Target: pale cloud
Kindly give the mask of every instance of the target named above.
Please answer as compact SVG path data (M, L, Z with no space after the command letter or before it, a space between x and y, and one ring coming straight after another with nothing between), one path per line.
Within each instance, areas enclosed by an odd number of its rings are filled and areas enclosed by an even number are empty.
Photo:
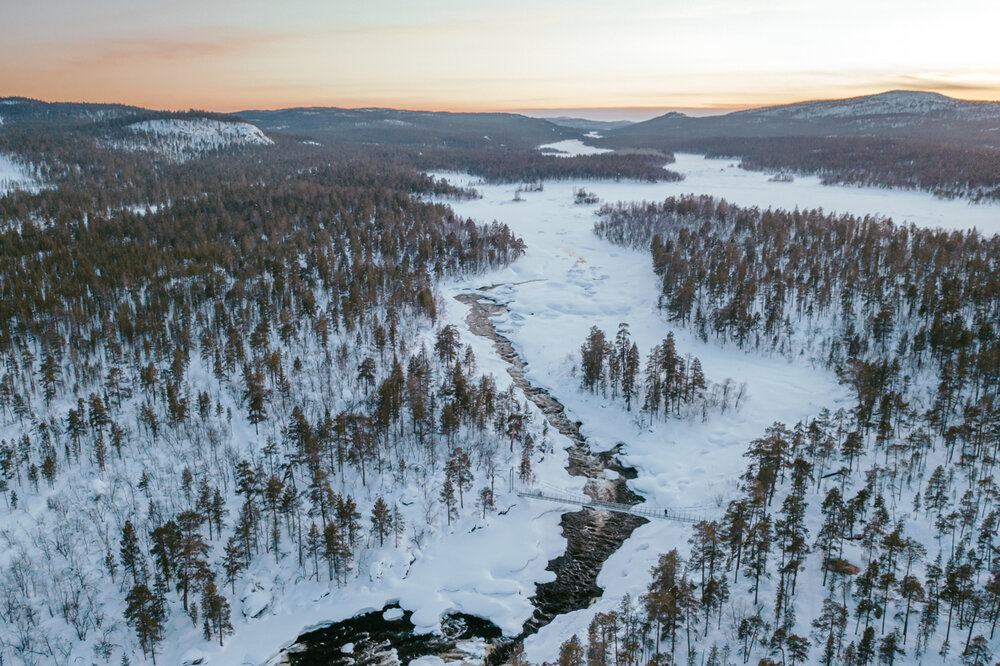
M945 4L923 0L819 0L809 3L786 0L707 0L703 2L628 0L613 4L599 1L477 3L455 0L417 3L401 0L373 0L365 4L309 0L278 5L260 0L220 0L214 3L101 0L91 3L51 0L45 3L18 3L0 28L0 94L27 94L48 99L97 99L182 108L199 105L223 110L297 104L373 105L463 109L555 107L735 107L907 87L1000 98L1000 56L993 35L1000 13L994 2L959 0Z

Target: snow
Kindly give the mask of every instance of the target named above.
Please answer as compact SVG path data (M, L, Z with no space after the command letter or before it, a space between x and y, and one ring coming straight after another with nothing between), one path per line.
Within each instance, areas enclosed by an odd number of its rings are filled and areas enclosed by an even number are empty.
M835 375L801 358L794 362L703 342L663 320L657 313L658 284L647 252L632 251L606 243L592 234L595 207L574 205L574 190L584 186L605 201L656 200L682 193L712 194L746 206L816 207L857 214L882 213L920 225L1000 230L1000 210L995 206L975 206L912 192L821 185L817 179L802 178L791 184L768 183L766 174L743 171L726 161L681 154L671 167L689 176L681 183L548 182L542 192L521 193L525 201L510 209L514 186L476 186L483 199L449 202L458 214L482 221L495 219L506 223L527 242L527 254L509 268L447 288L451 296L484 285L502 283L487 294L506 304L509 312L497 319L497 326L526 361L526 379L550 392L566 406L569 418L583 420L582 430L596 451L624 442L624 461L640 473L629 485L652 505L688 509L709 518L720 517L727 501L735 495L737 478L746 465L742 455L748 442L777 420L790 426L825 409L849 408L852 400ZM573 370L580 346L592 324L613 336L622 321L630 323L631 333L643 355L673 330L679 352L700 357L707 377L716 382L728 377L747 384L748 396L738 411L711 415L705 423L682 420L649 422L611 402L582 392ZM574 633L584 637L594 613L614 610L626 592L636 599L648 584L648 571L661 554L675 547L685 554L690 527L677 523L655 520L638 529L606 563L597 579L605 594L589 608L560 616L525 642L527 658L534 663L556 660L560 643ZM485 589L471 585L466 609L477 606L496 622L500 616L486 604L471 602ZM818 606L822 599L805 590L798 599L805 609ZM566 473L538 476L540 484L565 483Z
M476 354L480 370L493 372L502 388L510 381L490 342L470 334L463 323L468 309L451 297L490 284L505 283L487 293L507 304L510 312L496 322L526 361L529 381L551 391L583 425L583 431L597 450L625 442L624 460L640 472L631 485L651 506L689 507L708 517L719 515L725 500L733 495L745 445L776 419L788 424L847 403L848 395L831 373L779 357L768 358L702 342L662 321L656 311L657 284L647 253L625 250L597 239L591 232L595 207L573 204L573 191L583 185L605 200L656 200L683 192L717 194L744 205L817 206L853 213L886 212L927 226L946 218L952 227L984 226L983 220L995 218L996 208L935 199L917 193L819 185L819 180L804 178L790 184L767 183L767 177L728 166L728 162L681 155L674 166L689 176L684 183L549 182L543 192L521 193L526 201L510 209L514 186L477 186L484 199L449 202L461 216L506 222L528 245L527 255L505 270L444 285L444 320L456 324ZM443 614L462 611L492 620L508 635L516 634L533 610L529 601L536 583L553 579L545 565L565 549L558 522L564 507L527 501L503 493L497 502L507 515L489 515L485 520L468 514L442 533L429 532L408 552L385 548L369 553L360 565L365 572L339 591L305 583L274 591L250 590L241 611L263 611L260 619L237 622L237 634L212 653L212 664L262 663L272 661L300 632L399 602L420 631L435 631ZM738 411L711 416L707 422L672 421L649 424L615 405L581 392L572 371L576 350L592 324L612 333L625 320L644 354L673 329L680 352L699 356L709 379L747 381L749 397ZM555 659L559 644L574 632L583 635L594 613L614 608L626 592L636 597L648 583L648 571L660 554L676 546L685 553L689 526L657 520L639 528L607 562L597 580L606 593L590 608L563 615L526 641L527 656L534 662ZM555 451L535 467L539 484L579 493L583 480L566 474L565 439L552 432ZM409 512L421 512L428 499L420 487L407 492Z
M148 213L154 214L167 206L169 204L153 203L149 204L135 204L126 206L127 211L140 216L144 216Z
M39 186L36 180L30 173L26 167L16 161L13 156L0 153L0 195L4 194L10 191L21 189L36 191Z
M120 144L114 144L117 148L139 151L155 151L179 161L231 146L261 146L272 145L273 141L254 125L244 122L216 120L205 118L171 118L145 121L130 124L128 128L134 135L133 140Z
M959 199L943 199L922 191L843 185L823 185L818 176L796 176L793 183L769 182L770 173L743 170L732 159L707 159L700 155L677 153L676 162L666 167L685 175L684 181L646 186L642 184L624 184L610 195L599 193L605 201L630 200L661 200L667 197L690 193L711 195L745 207L753 206L790 209L821 208L830 213L845 213L857 215L880 214L899 222L910 222L921 227L940 227L946 229L976 229L990 235L1000 232L1000 203L972 203Z
M533 610L530 600L536 583L552 580L553 574L545 570L549 561L565 552L566 543L559 527L561 508L553 504L533 505L510 493L505 482L508 470L502 469L496 485L498 513L489 513L485 519L467 504L461 518L442 530L426 525L424 515L436 498L436 486L431 483L398 490L408 527L401 549L387 545L364 552L345 588L308 581L286 581L283 571L274 571L262 557L233 605L233 622L237 631L222 647L203 645L211 664L277 663L281 650L291 645L299 634L395 603L412 612L411 621L419 632L438 631L443 615L462 612L490 619L509 635L516 635ZM473 346L479 372L493 372L500 390L511 383L505 364L494 352L490 342L472 334L464 327L465 305L446 297L441 325L449 321L459 324L463 343ZM565 475L567 440L553 431L549 436L556 450L536 463L535 473L570 492L581 493L582 481ZM474 641L460 647L481 653L484 646ZM541 429L542 416L533 406L535 428ZM163 656L165 664L176 656L166 651ZM424 332L428 346L433 345L433 336Z
M777 117L792 119L812 119L828 117L848 118L852 117L906 114L915 116L942 113L966 119L976 119L1000 117L1000 102L973 102L951 98L937 93L914 91L890 91L881 94L834 100L822 100L751 110L738 113L756 116Z
M657 282L647 253L621 249L592 235L595 207L573 205L573 190L584 185L606 201L637 198L653 199L665 197L665 184L650 185L599 182L571 183L548 182L543 192L529 193L514 217L506 212L512 188L477 186L484 199L451 203L458 213L478 220L497 219L505 222L528 243L527 255L506 270L452 289L454 294L478 285L500 282L508 284L488 292L508 305L509 314L498 319L498 327L527 361L526 378L549 391L565 405L570 416L583 421L582 431L597 451L625 442L624 462L639 469L639 478L629 485L653 506L694 507L707 517L721 514L722 501L735 493L735 481L745 464L741 456L747 442L776 420L790 423L849 400L834 375L779 358L766 358L698 341L684 330L671 327L657 315ZM643 356L673 329L679 350L700 357L707 377L718 382L728 377L748 384L749 398L737 413L711 416L707 423L637 421L637 415L579 390L579 379L571 374L578 348L593 324L613 335L621 321L627 321ZM647 583L646 573L661 553L686 543L688 527L657 520L639 529L607 563L597 581L607 592L593 607L562 616L526 641L527 657L535 663L556 658L559 644L574 632L583 635L595 612L614 608L626 591L636 597ZM542 484L558 481L558 477L538 477Z
M164 119L138 122L128 126L133 132L147 132L158 136L181 137L195 145L213 145L246 144L269 145L274 143L259 128L249 123L212 120L204 118L196 119Z
M831 373L813 367L806 358L767 357L703 342L663 321L657 311L658 284L647 253L619 248L592 235L595 206L574 204L574 190L584 187L605 201L658 200L681 193L712 194L741 205L817 207L856 214L881 213L922 225L1000 231L1000 207L941 200L916 192L820 185L817 178L797 178L794 183L769 183L767 174L744 171L726 161L679 154L673 168L688 176L681 183L637 183L600 181L548 182L542 192L521 192L522 203L511 204L515 186L476 186L483 199L449 202L460 216L507 223L527 244L527 254L505 270L442 285L444 298L440 324L453 322L476 354L479 372L492 372L502 390L511 380L489 341L471 334L464 325L467 308L452 297L491 284L502 284L487 293L510 308L496 323L525 360L528 381L552 391L598 451L624 442L624 460L640 472L630 486L651 505L690 509L707 517L718 516L745 464L741 455L747 443L777 419L787 424L848 403L848 395ZM345 588L289 578L288 571L262 557L241 581L232 605L235 634L221 647L206 643L198 646L210 664L269 663L302 632L398 602L420 631L436 631L444 613L463 612L490 619L509 635L516 635L533 610L529 600L538 582L553 580L546 563L565 552L558 519L568 507L526 501L498 486L498 506L505 514L478 515L468 510L449 527L425 527L422 516L432 497L428 485L396 490L407 513L408 532L417 528L401 549L387 546L366 551ZM739 410L710 415L706 422L681 420L649 422L611 402L581 392L573 370L579 347L592 324L613 335L621 321L627 321L643 356L673 330L679 351L699 357L709 380L747 382L748 396ZM554 660L560 643L573 633L584 635L594 613L614 608L626 592L636 597L648 583L648 570L660 554L675 547L685 552L689 526L658 520L639 528L606 563L597 580L606 593L590 608L563 615L525 642L531 661ZM101 502L129 511L127 492L143 465L165 465L171 450L165 449L103 479L79 478L50 494L74 507L101 495ZM565 472L567 439L550 430L553 448L534 468L539 484L579 494L584 481ZM181 615L169 625L162 663L184 663L199 632ZM253 441L253 429L239 417L233 421L234 441ZM40 496L15 518L46 514ZM0 551L0 566L8 566L19 553ZM13 517L3 528L28 533ZM209 373L195 361L191 371L198 378Z
M383 613L383 619L386 621L390 621L397 620L403 618L405 614L403 610L399 608L390 608Z
M613 152L612 150L590 146L578 139L569 139L538 146L538 150L543 151L551 151L554 156L567 157L585 155L593 155Z
M181 664L184 666L195 666L205 662L205 655L202 651L195 648L192 648L183 654L181 658Z
M255 618L259 617L266 611L272 600L270 592L264 588L261 582L252 579L247 586L245 591L241 598L242 613L245 618Z

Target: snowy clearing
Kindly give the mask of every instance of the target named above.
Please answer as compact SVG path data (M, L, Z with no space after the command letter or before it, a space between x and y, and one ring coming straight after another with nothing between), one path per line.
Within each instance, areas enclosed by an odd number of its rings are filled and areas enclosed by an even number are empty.
M661 200L669 196L689 193L710 195L739 205L791 209L820 208L830 213L847 213L856 215L879 214L900 222L911 222L917 226L956 229L975 228L986 234L1000 233L1000 204L975 204L959 199L942 199L925 192L898 189L821 184L819 176L796 176L794 183L770 182L771 173L745 170L738 167L738 160L724 159L707 159L700 155L678 153L669 169L686 175L683 182L658 184L655 190L637 184L617 194L598 192L608 203L620 200Z
M29 172L26 168L14 160L11 156L0 154L0 195L17 189L38 190L38 184L36 180Z
M593 155L613 152L612 150L588 145L577 139L570 139L539 146L538 150L549 153L558 157L569 157L585 155Z

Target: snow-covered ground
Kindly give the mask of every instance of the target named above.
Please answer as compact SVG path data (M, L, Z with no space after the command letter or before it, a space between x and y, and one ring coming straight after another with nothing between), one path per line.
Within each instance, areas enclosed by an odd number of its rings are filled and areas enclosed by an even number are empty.
M509 311L497 325L527 362L526 379L549 390L583 426L582 431L597 450L625 442L625 462L637 468L639 477L629 485L654 506L689 507L707 517L720 516L725 502L734 495L738 475L746 467L742 454L747 444L776 420L791 426L827 408L850 407L849 395L832 373L815 367L805 359L794 362L703 343L684 330L675 328L658 315L656 305L659 290L648 253L625 250L592 235L595 207L574 204L574 191L583 186L606 201L657 200L680 193L711 194L741 205L823 209L861 215L877 213L920 225L1000 231L1000 207L942 200L916 192L820 185L817 178L801 178L792 183L770 183L766 174L743 171L726 160L707 160L695 155L681 155L671 167L688 176L681 183L547 182L542 192L522 193L523 202L513 203L514 186L477 186L484 198L450 203L459 214L479 221L500 220L527 242L527 255L505 270L446 288L450 296L478 286L504 283L488 293L507 304ZM643 356L673 330L679 352L700 357L707 378L719 382L728 377L747 384L748 396L737 412L710 415L708 422L670 421L651 424L616 404L582 392L573 369L578 362L579 348L592 324L613 336L620 322L627 322ZM690 527L657 520L639 529L606 563L597 582L606 590L601 600L587 609L564 615L526 641L527 656L534 663L557 658L559 644L574 632L583 637L595 612L614 610L626 592L636 598L648 584L648 572L660 554L676 547L685 553ZM540 484L558 484L563 474L537 476ZM460 325L465 312L452 321Z
M822 408L846 404L847 395L832 374L777 358L767 358L702 343L682 329L674 329L657 316L658 285L647 253L625 250L597 238L592 232L595 207L573 204L573 190L583 185L608 201L635 197L641 189L644 198L662 197L662 187L629 183L547 183L543 192L529 194L526 203L509 205L513 187L479 187L484 199L452 204L461 215L505 221L527 242L527 254L507 270L453 289L453 293L488 283L510 283L489 293L507 303L510 312L497 326L527 361L527 380L552 392L583 425L582 431L597 451L625 442L625 462L639 469L639 477L629 485L655 507L690 507L706 516L721 515L723 500L735 495L735 481L746 464L741 456L747 442L776 420L790 424L815 414ZM679 351L700 357L707 377L716 382L729 377L747 384L749 397L738 412L711 416L707 422L659 421L652 424L612 403L579 391L579 377L570 373L578 361L579 347L593 324L613 336L620 322L627 322L643 356L673 329ZM606 589L602 600L590 608L562 616L526 642L529 660L536 663L556 658L559 644L574 632L583 636L594 613L614 609L626 591L636 597L648 583L647 572L660 554L686 543L689 528L677 523L657 521L640 528L606 564L597 582ZM538 475L540 484L556 483L559 478Z
M211 664L262 664L275 657L303 632L396 603L413 612L411 619L418 631L436 631L443 616L456 611L490 619L508 635L516 635L533 610L529 598L534 594L535 584L553 580L555 575L545 569L549 561L565 552L566 544L559 527L562 508L551 504L528 504L507 490L505 468L497 479L497 509L505 514L490 513L485 520L467 512L446 531L428 531L420 547L397 549L387 542L384 548L368 552L356 566L361 573L343 588L306 582L261 594L267 610L257 619L245 623L240 615L253 616L252 599L232 607L236 633L221 649L214 646L203 648ZM463 343L473 346L479 373L493 372L500 390L511 384L506 363L496 355L490 342L469 332L464 323L467 307L448 297L444 319L458 324ZM535 473L568 492L582 493L582 480L566 475L568 440L552 430L549 435L554 451L536 463ZM423 528L425 508L436 500L436 486L403 489L408 533ZM543 415L532 405L534 425L540 430ZM434 339L429 333L424 343L432 347ZM451 293L462 291L455 285Z
M155 151L166 155L172 159L181 160L222 148L233 146L255 146L270 145L274 142L256 126L245 122L224 121L205 118L172 118L145 121L134 123L127 127L134 133L134 140L115 147L130 150Z
M801 178L792 183L769 183L766 174L742 171L728 162L681 154L671 167L688 175L686 182L653 184L595 181L546 182L543 192L521 192L522 202L513 202L515 186L480 186L483 199L449 202L461 216L505 222L527 243L527 254L505 270L442 286L445 308L440 324L454 323L475 352L479 372L493 372L501 389L510 382L504 361L497 357L489 342L470 333L464 323L468 308L451 297L482 286L503 283L489 294L507 303L510 312L497 324L527 362L526 379L551 391L577 420L596 450L624 442L624 460L640 472L631 486L653 506L690 507L706 516L717 515L744 466L743 448L776 419L790 425L825 408L846 405L847 393L832 374L815 368L804 359L793 363L702 342L664 322L656 312L658 288L648 253L622 249L597 238L591 233L596 206L574 204L574 190L584 187L606 201L659 200L677 193L713 194L742 205L815 207L859 214L881 213L923 225L1000 231L1000 206L971 205L912 192L820 185L817 179ZM444 613L455 611L481 615L514 635L532 612L529 600L536 583L552 579L545 565L565 549L558 523L562 507L528 502L504 492L498 500L501 510L514 505L506 514L479 519L469 513L446 530L429 532L419 546L397 550L389 546L367 552L344 589L288 578L260 557L249 575L252 581L232 604L236 634L221 648L202 644L201 649L210 664L263 664L308 628L378 608L397 599L419 628L434 629ZM611 335L624 320L644 355L673 329L679 351L700 357L709 380L747 382L748 396L738 411L711 415L706 423L677 420L648 424L616 405L581 392L573 368L590 325L597 325ZM636 596L648 583L648 570L660 554L675 547L685 552L689 527L659 520L638 529L606 563L597 582L606 592L593 607L561 616L526 642L529 659L554 661L559 643L573 633L584 634L593 614L616 606L625 592ZM565 472L567 440L550 430L555 450L534 468L539 483L579 494L581 481ZM169 628L161 663L178 663L199 632L178 616ZM420 488L392 488L386 492L411 496L407 524L418 525L425 501ZM237 417L238 441L250 441L250 426ZM103 490L82 488L68 497L84 500ZM451 177L458 185L472 180Z
M821 185L819 176L797 176L792 183L770 182L771 174L738 168L738 161L727 159L705 159L702 155L676 154L676 161L667 168L685 175L685 181L658 184L648 187L637 184L622 190L608 190L597 193L607 201L647 199L660 200L668 196L688 193L712 195L740 205L790 209L799 208L821 208L830 213L848 213L856 215L879 214L892 218L897 222L911 222L917 226L956 229L974 228L989 235L1000 233L1000 204L975 204L959 199L943 199L926 192L896 189L842 185Z
M613 152L612 150L588 145L582 141L577 139L570 139L539 146L537 150L544 151L551 151L552 156L563 157L567 157L585 155L593 155Z
M15 161L11 156L0 154L0 195L16 189L37 189L38 183L25 167Z

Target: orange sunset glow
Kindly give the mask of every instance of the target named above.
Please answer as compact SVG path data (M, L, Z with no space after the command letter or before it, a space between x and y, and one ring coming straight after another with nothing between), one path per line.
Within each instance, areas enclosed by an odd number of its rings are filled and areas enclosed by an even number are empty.
M805 3L777 0L750 3L725 0L691 3L636 0L620 3L592 2L419 3L385 0L357 4L311 0L289 3L102 0L93 4L55 0L43 3L8 3L0 29L0 93L57 101L118 102L165 109L201 108L221 111L313 105L352 107L373 106L465 111L582 108L673 108L725 110L804 99L851 96L891 89L928 90L968 99L1000 99L1000 51L994 44L1000 9L995 2L964 0L956 3L846 0Z

